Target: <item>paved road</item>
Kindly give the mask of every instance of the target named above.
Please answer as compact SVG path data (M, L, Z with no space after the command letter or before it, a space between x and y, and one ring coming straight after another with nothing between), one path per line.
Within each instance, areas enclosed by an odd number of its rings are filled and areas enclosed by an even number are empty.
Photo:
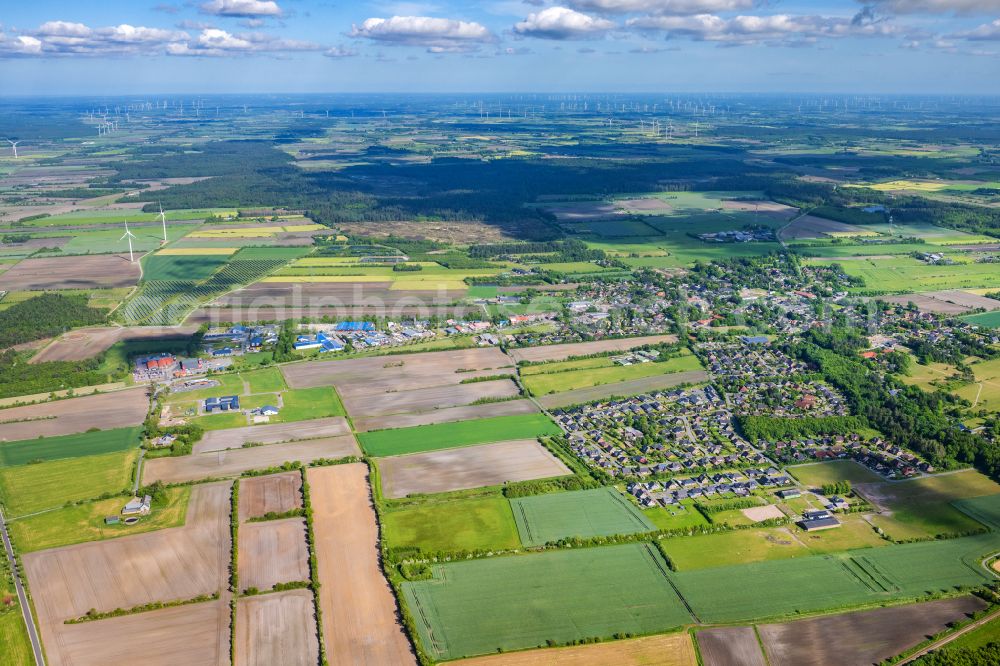
M13 573L13 578L23 618L25 622L37 666L44 666L45 662L31 609L21 579L21 575L15 557L2 511L0 511L0 532L10 567Z

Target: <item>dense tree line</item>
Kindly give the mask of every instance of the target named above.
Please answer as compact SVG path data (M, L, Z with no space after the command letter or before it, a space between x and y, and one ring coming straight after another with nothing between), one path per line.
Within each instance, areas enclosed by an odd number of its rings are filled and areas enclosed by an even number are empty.
M847 348L841 341L850 335L845 329L833 329L830 334L823 336L813 335L811 340L795 346L793 350L800 358L818 367L826 379L843 393L855 414L862 418L892 441L904 444L939 468L947 469L970 463L994 478L1000 478L1000 447L972 433L959 429L954 420L959 414L958 398L942 392L927 393L916 387L905 385L890 377L884 377L861 361L854 350L839 353L831 347Z
M60 334L70 328L98 324L106 321L106 311L88 307L86 296L68 296L52 293L46 293L12 305L9 309L0 311L0 348L7 347Z
M763 416L744 416L739 419L740 427L745 437L753 442L763 441L772 442L793 439L803 439L829 435L854 433L868 425L863 419L855 416L836 416L805 418L783 418Z
M0 398L35 394L94 385L108 381L108 376L100 370L100 358L77 361L56 361L29 365L25 356L12 351L0 353Z
M947 648L935 651L916 660L913 666L995 666L1000 663L1000 643L993 642L978 648Z

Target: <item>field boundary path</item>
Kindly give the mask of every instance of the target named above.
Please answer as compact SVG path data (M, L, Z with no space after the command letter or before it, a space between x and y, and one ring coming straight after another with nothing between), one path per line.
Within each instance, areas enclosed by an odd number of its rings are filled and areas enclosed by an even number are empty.
M7 559L10 566L15 587L22 613L24 619L37 666L45 666L45 662L40 641L37 632L33 616L22 581L2 509L0 509L0 533L3 541Z
M938 640L933 642L897 663L898 666L903 666L912 662L923 656L944 646L971 631L996 618L1000 617L1000 609L999 609Z

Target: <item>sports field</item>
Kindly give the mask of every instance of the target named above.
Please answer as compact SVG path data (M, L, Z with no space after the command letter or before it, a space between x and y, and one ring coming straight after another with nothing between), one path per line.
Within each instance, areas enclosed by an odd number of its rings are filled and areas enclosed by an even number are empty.
M384 510L383 515L384 537L390 547L415 547L426 553L518 548L520 544L510 504L506 498L499 496L420 504L416 507Z
M358 435L359 442L367 454L378 457L398 455L517 439L528 439L540 436L561 434L561 430L547 417L541 414L519 414L513 415L396 429L372 431Z
M539 554L434 565L434 580L403 583L403 596L415 619L423 645L433 658L441 660L538 646L550 639L560 643L593 636L607 637L620 632L645 634L664 631L690 622L690 617L669 582L667 565L652 544L637 543L581 550L559 550Z
M58 507L68 502L94 498L108 492L119 492L125 490L131 479L137 451L114 453L11 467L0 468L0 498L6 506L10 516L14 517L45 509Z
M528 546L540 545L566 537L588 537L635 533L652 531L656 528L631 501L613 488L607 488L548 494L512 499L510 503L522 542Z
M572 361L566 366L567 370L535 373L524 378L523 382L533 395L542 395L644 378L658 375L701 370L702 366L698 358L686 351L683 355L660 362L650 362L623 366L614 364L610 358L600 359L588 359L588 361L601 360L602 364L593 364L581 363L582 367L575 369Z
M0 444L0 466L11 466L22 465L30 462L80 457L121 451L138 446L140 437L141 427L121 428L104 431L90 431L83 433Z
M1000 535L991 534L940 541L931 541L852 551L836 555L818 555L782 561L774 561L682 571L672 575L680 591L702 622L735 622L824 610L918 596L937 591L949 591L960 585L980 585L993 579L978 563L979 558L1000 548Z

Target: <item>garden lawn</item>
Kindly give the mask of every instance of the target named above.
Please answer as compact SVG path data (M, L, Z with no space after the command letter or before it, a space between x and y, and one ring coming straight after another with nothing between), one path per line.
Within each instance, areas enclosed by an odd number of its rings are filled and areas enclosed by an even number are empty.
M10 522L11 535L21 552L27 552L70 545L78 543L101 540L184 525L191 487L178 487L166 490L166 500L161 504L153 503L151 515L140 517L139 523L132 525L104 525L104 517L118 515L126 502L124 496L66 507Z
M578 537L585 538L618 534L629 534L652 531L656 528L633 503L614 488L597 489L548 494L512 499L510 503L522 542L528 546L536 546L568 537Z
M61 506L67 502L91 499L106 493L125 491L131 480L137 452L130 451L11 467L0 468L0 498L6 506L10 517L15 517L42 510Z
M106 430L87 432L63 436L41 438L0 444L0 466L13 466L25 464L30 461L49 460L80 457L120 451L139 446L141 427Z
M681 500L681 509L678 505L674 505L669 508L659 507L644 509L642 511L646 518L655 525L656 529L667 530L705 526L709 524L703 514L694 507L693 500Z
M395 429L373 431L358 434L359 443L368 455L380 457L520 439L531 439L539 436L558 435L562 431L543 413L505 416Z
M390 547L417 547L424 553L508 549L518 548L520 544L509 502L505 497L495 496L491 497L438 502L399 509L390 508L383 511L383 522L384 536Z
M403 583L403 596L415 621L424 646L436 661L538 646L549 640L562 643L595 636L605 637L624 632L642 634L663 632L692 621L669 581L667 565L654 546L645 542L616 546L572 550L433 565L434 579Z

